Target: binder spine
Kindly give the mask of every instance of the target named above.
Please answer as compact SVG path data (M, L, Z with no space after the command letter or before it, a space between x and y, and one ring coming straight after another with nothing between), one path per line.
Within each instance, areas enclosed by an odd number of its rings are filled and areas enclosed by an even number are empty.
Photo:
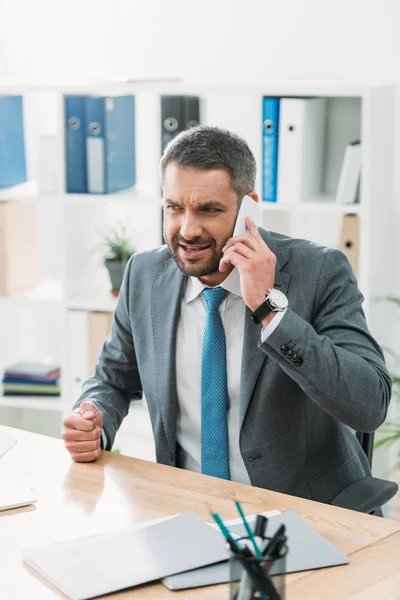
M183 99L183 129L188 129L199 124L200 120L200 102L198 97L194 96L184 96Z
M278 190L278 201L287 203L307 201L318 195L321 191L323 148L325 127L326 99L320 98L282 98L280 108L279 141Z
M27 180L25 152L24 128L23 117L23 100L22 96L14 96L0 95L0 189L23 183Z
M86 151L85 136L86 127L85 106L86 98L81 96L71 96L65 98L64 104L65 112L66 146L66 188L68 193L87 193Z
M163 152L170 141L183 130L183 96L161 96L161 147Z
M134 96L119 96L121 97L105 98L105 146L106 152L105 159L107 188L105 193L111 193L120 191L131 187L136 184L136 176L135 135L135 100Z
M262 131L262 192L263 201L270 202L277 202L278 154L279 124L280 98L267 98L263 98Z
M86 147L88 192L95 194L102 194L106 193L107 182L105 158L106 154L105 139L105 99L101 97L92 98L88 97L86 101L86 120L87 124L86 131Z

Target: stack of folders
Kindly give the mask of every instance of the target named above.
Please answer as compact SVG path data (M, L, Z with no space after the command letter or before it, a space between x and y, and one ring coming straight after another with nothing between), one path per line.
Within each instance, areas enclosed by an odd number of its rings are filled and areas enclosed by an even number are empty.
M135 185L136 181L135 136L135 96L96 97L92 96L66 96L65 100L66 162L66 189L68 193L79 193L106 194L119 192Z
M26 181L26 169L23 116L23 100L21 96L14 96L2 95L0 98L0 189L20 184Z
M326 98L289 98L263 97L262 133L263 148L262 157L262 191L263 201L290 203L304 201L319 194L321 189L323 170L323 151L325 135L326 109Z
M39 395L48 396L59 396L61 391L60 386L60 367L55 364L36 362L25 362L21 361L10 366L5 372L3 378L3 392L5 396L35 396Z

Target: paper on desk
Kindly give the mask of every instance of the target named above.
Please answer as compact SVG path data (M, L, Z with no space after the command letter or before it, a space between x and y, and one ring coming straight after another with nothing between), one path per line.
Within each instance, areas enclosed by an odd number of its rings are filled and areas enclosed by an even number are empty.
M183 513L179 513L174 515L170 515L156 519L143 522L136 524L135 527L136 529L140 529L154 524L163 522L173 518ZM224 522L228 527L230 526L237 525L242 523L241 517L230 520ZM262 515L268 518L282 513L278 510L273 510L269 511L260 513ZM255 521L257 514L252 514L245 517L250 524ZM205 522L209 525L216 530L220 531L216 523Z
M164 519L155 524L129 527L125 529L30 549L24 552L23 560L72 600L85 600L160 579L171 574L192 569L226 560L227 552L224 541L220 533L215 531L192 512L187 512L169 519Z
M225 525L229 527L236 525L242 525L243 522L241 517L239 517L228 521L224 521ZM281 511L277 510L270 510L272 511L269 511L258 513L268 518L281 514ZM252 523L256 520L257 514L252 514L250 515L246 515L246 519L248 523ZM211 524L214 528L218 528L219 527L215 524Z
M36 496L32 489L10 485L7 481L0 480L0 511L8 510L25 506L30 505L36 502Z
M14 446L17 442L17 440L6 433L0 429L0 457L3 455Z

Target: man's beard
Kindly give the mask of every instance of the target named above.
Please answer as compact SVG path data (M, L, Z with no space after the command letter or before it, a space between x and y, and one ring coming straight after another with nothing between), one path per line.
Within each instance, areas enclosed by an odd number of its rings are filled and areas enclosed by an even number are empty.
M170 245L164 230L164 238L171 253L178 267L185 275L200 278L219 272L219 265L223 255L223 251L217 251L215 242L213 239L203 240L196 238L189 243L178 236L175 236ZM212 253L209 259L205 262L200 262L191 264L187 261L182 261L177 252L181 242L187 246L201 246L210 245L209 249ZM231 237L231 234L225 238L221 246L222 249Z

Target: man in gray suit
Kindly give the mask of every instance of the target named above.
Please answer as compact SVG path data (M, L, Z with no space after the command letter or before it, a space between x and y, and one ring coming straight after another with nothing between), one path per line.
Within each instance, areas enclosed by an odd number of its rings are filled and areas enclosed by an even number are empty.
M245 141L226 130L199 126L182 133L167 146L161 161L166 246L136 255L127 265L111 332L102 349L94 375L86 383L72 413L64 419L63 439L74 461L92 461L98 457L103 447L110 451L118 429L129 408L131 400L146 397L152 424L158 462L324 502L329 501L348 485L370 474L369 464L352 430L373 431L385 421L392 385L379 347L369 332L362 308L363 298L348 260L341 251L257 228L249 217L246 222L248 233L232 237L240 203L245 194L258 201L255 191L256 161Z

